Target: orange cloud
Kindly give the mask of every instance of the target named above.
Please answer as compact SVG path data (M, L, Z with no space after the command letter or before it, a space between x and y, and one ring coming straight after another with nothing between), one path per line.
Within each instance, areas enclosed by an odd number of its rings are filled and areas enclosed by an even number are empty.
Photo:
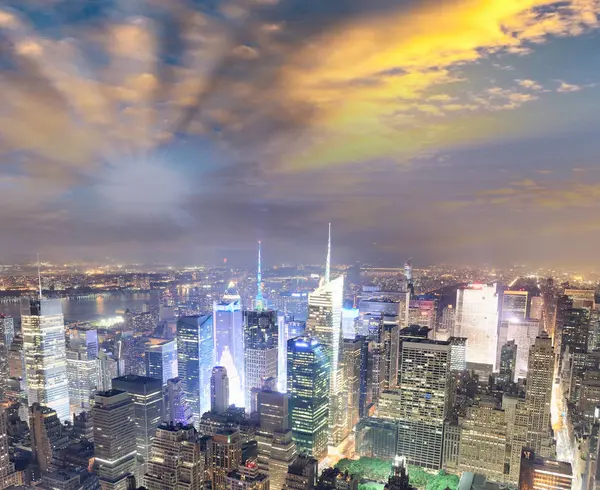
M439 102L452 95L446 93L450 84L460 83L461 79L457 74L461 67L494 53L527 49L546 40L549 35L561 36L576 35L599 26L595 15L600 9L595 0L572 0L565 5L549 0L524 0L517 2L502 0L461 0L456 2L432 2L423 8L375 17L364 17L335 27L303 48L282 71L287 95L295 100L308 102L318 108L317 130L332 134L320 144L317 138L302 141L303 146L309 145L311 149L292 161L292 165L298 168L370 157L411 155L425 147L445 147L466 141L472 133L481 134L480 125L487 125L484 117L474 117L461 131L457 131L455 113L461 110L499 110L514 109L537 98L536 94L513 91L475 97L470 101L437 107L421 102L434 90ZM405 138L394 124L395 120L406 121L411 137ZM518 84L529 91L542 88L533 81L525 80ZM447 115L446 120L432 122L427 117ZM495 96L503 96L506 100L499 104L489 100ZM377 80L378 83L359 83L363 80ZM331 146L341 148L338 152L332 151ZM402 133L407 131L406 125L402 125Z

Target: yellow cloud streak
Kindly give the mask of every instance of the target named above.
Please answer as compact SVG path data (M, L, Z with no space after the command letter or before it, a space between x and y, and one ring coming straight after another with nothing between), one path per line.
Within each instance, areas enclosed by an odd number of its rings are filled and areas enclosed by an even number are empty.
M577 34L583 27L596 27L588 14L594 0L575 0L570 8L544 15L542 22L535 17L532 8L553 5L553 0L464 0L442 4L435 2L420 10L404 11L342 25L313 42L299 53L290 66L283 69L286 92L293 99L310 103L318 107L320 115L316 121L316 131L327 135L321 142L309 142L309 148L289 163L293 168L378 157L408 155L426 148L434 148L468 140L472 136L481 137L485 127L496 130L499 125L471 114L467 122L458 114L433 123L428 120L436 114L433 106L414 107L429 89L442 87L457 79L448 69L480 59L487 53L502 49L519 48L524 41L539 42L548 34L563 35ZM508 109L518 107L522 102L504 107ZM460 131L456 125L457 118L463 125ZM459 112L455 103L450 112Z

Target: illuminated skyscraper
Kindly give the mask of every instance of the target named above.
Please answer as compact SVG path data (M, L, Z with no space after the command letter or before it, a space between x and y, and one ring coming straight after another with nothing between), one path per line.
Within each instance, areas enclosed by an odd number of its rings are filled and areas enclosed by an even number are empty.
M213 303L213 319L215 331L215 361L218 365L225 366L228 372L230 384L231 402L239 406L244 405L244 341L242 311L240 297L233 289L234 284L230 284L228 291L222 301ZM231 357L232 362L226 358Z
M342 365L342 344L341 315L343 299L344 277L340 276L334 280L324 283L309 295L309 311L306 330L306 335L318 340L327 357L330 368L329 395L329 440L331 444L336 446L343 440L346 426L347 394Z
M483 475L489 480L500 483L516 483L509 471L507 449L511 447L507 442L508 429L505 412L497 407L495 402L488 402L482 401L477 404L468 408L462 422L462 428L460 437L458 466L461 470Z
M52 462L54 445L60 440L62 431L62 426L55 410L34 403L29 409L29 423L31 438L32 455L35 463L42 472L49 471Z
M347 339L343 340L343 353L344 375L346 382L348 396L347 425L347 430L351 432L360 419L361 413L361 407L364 402L362 395L366 390L366 365L367 361L366 356L367 353L365 348L366 340L364 337L357 337L351 340Z
M552 444L553 436L551 425L551 403L554 374L554 352L551 340L544 331L536 340L534 345L529 352L529 358L526 389L525 408L528 418L527 434L526 438L527 446L542 457L550 457L553 452Z
M183 388L187 401L194 415L194 425L198 428L199 421L203 413L210 410L210 378L214 361L214 352L212 314L211 315L195 316L180 317L177 323L177 342L179 378L182 380Z
M215 413L224 413L229 406L229 380L227 374L227 370L223 367L219 366L215 366L212 371L211 380L211 411Z
M150 339L149 343L146 347L145 357L146 367L146 376L161 380L164 386L169 379L177 378L178 372L177 345L176 340Z
M8 386L7 382L9 377L9 351L14 335L14 321L12 317L5 316L0 314L0 397L4 397Z
M294 440L297 446L298 452L317 458L327 455L329 408L329 383L330 377L329 358L318 340L305 337L299 337L288 341L288 387L287 391L290 396L291 420Z
M7 414L4 408L0 408L0 488L5 489L12 486L17 486L20 484L19 479L19 474L15 472L15 466L10 460L8 440L8 427Z
M127 392L116 390L96 393L94 406L92 410L94 429L95 457L95 471L99 477L102 490L128 490L128 478L134 475L136 471L136 434L134 406L131 396Z
M102 350L100 350L97 359L98 371L97 391L108 391L112 389L112 379L113 379L119 376L119 363L123 364L123 361L116 360L109 354Z
M71 414L78 414L83 411L89 411L91 407L91 403L98 386L98 339L96 330L88 330L73 328L71 330L69 344L67 351L67 371L70 407Z
M516 290L518 291L507 290L503 292L502 303L502 320L507 321L524 320L528 317L529 297L529 293L525 291Z
M204 486L205 454L201 451L199 442L197 442L197 433L193 426L162 424L157 428L147 472L143 478L144 486L149 490L202 490Z
M62 421L70 420L66 355L64 322L61 301L45 299L34 300L22 297L21 304L21 325L23 340L29 405L36 403L49 407L55 410Z
M290 394L267 390L257 392L257 410L259 418L259 428L256 435L258 446L258 455L257 462L260 471L270 475L270 486L272 490L281 490L285 482L285 477L288 467L296 458L296 447L291 429L289 401Z
M235 428L218 431L208 442L208 464L211 472L212 486L212 490L227 490L227 475L231 472L238 468L242 460L242 441L239 429Z
M163 420L163 407L162 382L158 379L133 375L128 375L113 379L113 389L127 392L131 396L134 406L136 433L136 444L138 456L138 460L145 464L149 459L150 452L157 428Z
M276 379L278 374L277 370L278 360L278 335L277 312L272 310L252 310L243 312L245 353L245 407L247 412L251 413L252 401L252 389L262 389L266 380L270 378Z
M511 319L501 323L507 326L507 340L514 340L517 348L516 355L516 360L514 378L515 383L520 378L526 378L529 354L530 349L535 343L536 338L540 333L539 324L538 320Z
M164 419L171 424L193 425L194 416L191 409L185 398L185 393L183 392L182 381L178 378L167 380L167 384L164 391L165 409L165 415Z
M457 290L457 304L455 328L454 336L467 338L466 355L466 363L471 364L478 364L491 365L493 369L496 369L499 329L500 298L497 291L497 285L474 284Z
M438 341L407 339L402 342L400 370L400 408L398 419L398 456L405 456L410 464L436 470L441 466L444 421L447 413L450 384L450 358L451 346L448 341Z

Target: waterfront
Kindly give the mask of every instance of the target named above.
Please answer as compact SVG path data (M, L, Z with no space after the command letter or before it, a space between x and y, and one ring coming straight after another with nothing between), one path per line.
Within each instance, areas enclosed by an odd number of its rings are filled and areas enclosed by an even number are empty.
M95 296L88 296L80 298L62 298L63 310L66 323L91 321L120 314L127 309L134 311L141 311L145 303L156 306L158 304L158 292L152 292L150 293L126 293L106 294ZM14 317L16 319L20 319L19 302L6 302L0 304L0 313Z

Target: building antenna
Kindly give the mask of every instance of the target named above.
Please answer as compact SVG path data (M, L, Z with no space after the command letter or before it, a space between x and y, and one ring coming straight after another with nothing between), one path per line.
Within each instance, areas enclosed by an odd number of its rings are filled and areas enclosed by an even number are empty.
M262 277L261 254L261 240L258 243L258 256L257 279L257 292L255 300L255 307L258 311L264 309L264 301L262 293Z
M38 278L39 296L39 300L41 300L43 299L42 294L42 283L41 279L40 262L39 253L37 253L37 262Z
M325 277L325 283L329 283L330 282L331 270L331 223L329 223L328 232L328 241L327 256L326 260Z

